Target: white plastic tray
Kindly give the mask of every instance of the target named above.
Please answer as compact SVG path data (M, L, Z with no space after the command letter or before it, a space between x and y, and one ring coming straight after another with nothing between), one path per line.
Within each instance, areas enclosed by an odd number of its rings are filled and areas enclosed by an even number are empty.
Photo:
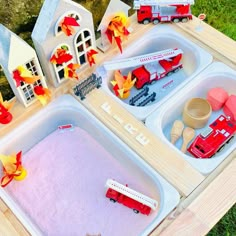
M123 54L116 57L113 60L128 58L171 48L177 48L182 49L184 53L182 58L183 68L178 72L164 78L149 86L149 94L156 92L156 97L155 101L142 107L129 105L129 99L141 91L134 88L132 88L130 97L128 99L122 100L114 94L110 81L113 80L114 71L106 73L108 72L102 67L97 68L97 73L103 77L103 88L121 104L136 117L140 120L144 120L148 115L162 104L183 86L190 81L200 72L212 62L212 56L198 46L182 36L177 32L176 32L169 26L165 24L155 26L144 36L135 42L135 43L124 50ZM122 69L121 71L123 75L127 75L132 68Z
M7 155L22 150L23 154L35 145L41 140L56 129L59 125L70 124L80 127L90 134L108 152L114 157L116 161L131 173L136 180L144 183L150 191L154 197L160 199L159 204L160 206L158 214L154 218L154 219L145 229L140 235L148 235L167 215L172 210L176 207L179 202L180 196L176 189L172 187L169 183L156 172L133 151L90 113L75 99L69 95L63 95L23 123L2 139L0 146L0 153ZM0 196L20 220L29 232L33 235L43 235L40 228L32 222L35 221L27 216L27 212L24 212L9 194L6 189L0 187ZM102 184L101 192L105 191ZM129 214L134 214L131 209ZM97 196L98 199L102 196ZM70 157L68 154L68 161ZM97 204L96 202L92 204Z
M182 138L179 139L175 145L170 143L170 132L174 121L178 119L182 120L182 113L185 102L189 99L193 97L201 97L206 98L207 92L210 89L216 87L221 87L225 89L229 94L236 94L236 72L222 63L214 62L187 85L161 106L149 116L146 120L146 125L153 133L162 138L162 140L168 144L170 148L174 148L177 152L195 168L204 174L207 174L214 170L236 147L236 139L233 139L230 143L226 145L224 149L209 159L201 159L195 158L188 153L184 154L179 150L182 144ZM224 114L222 109L219 111L213 111L211 116L207 124L208 125L214 121L220 114ZM204 128L200 129L196 129L196 135L200 133Z

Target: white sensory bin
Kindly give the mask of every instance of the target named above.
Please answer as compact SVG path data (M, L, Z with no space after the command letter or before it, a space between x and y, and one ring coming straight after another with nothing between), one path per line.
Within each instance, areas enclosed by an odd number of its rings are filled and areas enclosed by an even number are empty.
M225 145L224 149L217 153L211 158L207 159L200 159L193 157L190 153L186 152L185 154L180 151L182 144L182 137L177 141L175 145L171 144L170 139L170 132L173 124L175 120L182 120L182 112L186 101L194 97L199 97L206 98L207 93L211 88L220 87L227 91L229 95L232 94L236 94L236 72L224 64L219 62L214 62L195 78L185 86L177 93L156 110L149 116L147 118L145 123L148 129L150 129L155 135L159 137L172 148L177 152L195 168L199 171L204 174L208 174L216 168L236 147L236 140L235 138L229 143ZM211 115L206 126L200 129L195 129L195 137L201 132L207 129L208 125L210 124L220 116L220 114L224 114L223 109L216 111L212 111ZM192 143L190 142L188 146Z
M180 62L183 64L183 68L169 76L163 78L151 85L148 85L149 89L148 96L154 92L156 93L155 101L143 106L136 106L129 105L129 100L134 96L139 93L142 89L137 90L134 86L131 90L131 95L126 99L121 99L114 94L111 82L110 81L114 79L114 71L108 71L102 66L97 69L97 73L103 77L103 89L105 90L138 119L143 121L148 115L162 104L179 90L212 62L212 56L207 52L178 33L170 26L164 24L162 25L156 25L142 37L131 45L124 49L123 53L113 58L112 61L121 60L169 49L173 49L177 48L183 50L183 56ZM131 71L136 68L141 67L136 65L136 67L121 69L122 75L127 75L129 71ZM146 98L143 96L137 103ZM140 27L144 27L141 24Z
M77 212L68 223L76 222L73 217L81 213L83 215L86 211L86 207L91 205L94 212L91 217L99 217L87 223L102 229L110 226L112 230L116 228L115 224L125 216L131 217L142 222L148 222L145 228L138 235L147 235L178 205L180 198L178 191L173 187L144 161L122 141L82 106L76 99L69 95L63 95L35 114L3 138L0 145L0 153L7 155L22 150L23 156L22 164L28 160L23 157L46 138L51 136L55 131L59 132L57 137L64 135L66 141L74 133L73 129L64 130L57 131L58 127L79 127L79 136L73 142L78 139L82 146L78 147L76 146L74 151L70 149L67 154L62 156L51 154L55 159L52 163L53 172L50 181L46 181L43 177L37 177L42 180L44 184L39 186L33 182L36 177L30 168L31 164L28 161L28 177L23 181L10 183L6 188L0 188L0 196L18 218L32 235L43 235L47 234L47 230L35 223L42 219L42 215L44 211L51 214L50 209L41 208L42 212L37 214L32 218L27 212L22 209L18 199L14 198L9 191L19 187L21 191L26 191L25 195L23 199L29 199L35 188L41 191L45 188L47 199L51 196L55 195L54 190L60 186L51 184L53 179L59 179L63 180L75 168L77 174L71 179L69 179L70 185L65 189L60 189L61 193L67 191L73 183L77 186L90 179L95 186L92 188L85 188L82 192L88 193L88 196L96 199L85 202L83 206L83 210L76 208ZM128 183L136 189L135 185L139 186L151 197L158 201L158 209L154 211L148 216L140 214L136 215L132 210L120 204L113 205L105 196L105 190L104 186L107 178L115 178L121 179L124 184ZM103 219L103 210L107 212L109 208L110 220L115 213L121 215L109 226L97 225L96 222ZM91 163L96 168L86 165L80 170L81 162L81 158L84 158L84 162L90 159L95 158ZM111 167L105 169L99 164L101 161L105 163L113 163L115 169L120 170L115 172ZM26 201L32 212L38 199L41 205L42 201L36 197L32 200L33 202ZM56 165L65 157L65 161L63 171L58 171ZM60 204L68 199L60 199L62 194L58 194L56 203L52 203L52 207L56 204L61 208ZM35 159L34 166L41 165L43 152ZM79 204L81 197L81 192L77 190L78 192L74 193L76 199L75 203ZM50 169L43 167L39 170L39 175L48 172L50 177ZM89 144L88 137L94 143L87 149L80 148ZM134 225L129 223L129 227L126 229L131 231L136 228L136 222ZM94 171L98 172L99 176L92 180ZM87 171L89 176L78 176ZM66 208L74 209L70 204L66 204ZM34 160L35 155L29 155L30 160ZM62 143L58 143L56 149L59 149ZM73 166L67 166L71 159ZM62 224L59 224L57 230L61 230ZM28 185L31 191L24 190ZM49 189L45 187L46 183L50 185ZM86 133L86 139L83 138L83 133ZM93 151L95 146L100 148ZM106 207L99 207L102 203ZM91 149L95 154L91 155ZM53 214L57 214L59 208ZM80 225L80 229L86 228ZM87 232L81 232L84 236ZM72 226L66 225L67 229ZM45 151L50 152L47 147ZM121 176L129 176L129 180L128 178ZM87 215L88 219L92 215ZM40 152L45 149L39 149ZM54 216L51 220L54 222ZM106 158L102 158L105 154Z

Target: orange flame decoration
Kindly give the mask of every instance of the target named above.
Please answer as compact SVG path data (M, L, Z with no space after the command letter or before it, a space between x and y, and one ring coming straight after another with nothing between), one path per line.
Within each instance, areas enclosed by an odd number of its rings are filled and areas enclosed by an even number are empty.
M1 186L4 187L8 185L13 179L18 180L23 180L26 176L26 170L23 168L21 160L22 158L22 153L21 151L14 155L14 154L9 156L1 155L0 156L0 161L2 162L3 168L3 176L1 179Z
M79 64L75 64L71 63L65 67L64 70L64 77L67 78L73 78L77 80L79 79L77 74L76 71L80 66Z
M74 57L71 54L67 53L67 50L62 48L58 48L54 54L50 59L50 62L53 64L58 64L62 65L61 64L69 61Z
M87 57L90 67L94 64L96 64L95 57L96 53L97 55L98 53L96 50L92 49L87 52Z
M0 123L3 124L8 124L12 119L12 114L8 111L13 107L14 103L14 100L13 102L3 101L3 98L1 92L0 93Z
M24 83L32 84L36 81L40 79L40 76L36 76L32 75L32 72L28 70L28 69L23 66L18 66L16 70L13 73L13 78L15 79L16 83L16 87L20 86L21 84L21 82L26 82Z
M121 71L116 70L114 75L115 79L116 80L112 80L111 83L113 85L113 89L116 95L116 96L120 96L122 98L127 98L129 96L130 90L134 85L136 81L136 79L131 80L131 72L129 72L127 77L122 75L120 72Z
M71 17L63 17L65 18L61 21L59 25L64 33L65 33L66 36L70 36L74 34L75 32L74 28L72 27L80 26L76 20L75 18Z
M35 86L34 88L34 92L36 97L40 102L44 107L50 100L51 98L51 91L47 88L45 88L41 86Z
M113 36L119 49L122 54L122 48L121 44L124 39L128 39L129 32L127 29L127 28L130 24L128 16L127 18L124 13L119 13L115 15L110 22L106 31L106 34L111 44Z

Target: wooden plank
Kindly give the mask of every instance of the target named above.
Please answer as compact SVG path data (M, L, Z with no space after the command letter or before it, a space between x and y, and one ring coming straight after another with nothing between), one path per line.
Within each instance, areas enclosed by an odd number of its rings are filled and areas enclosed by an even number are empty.
M0 235L9 236L17 236L19 235L11 223L11 221L10 223L2 212L0 212Z
M217 52L225 58L230 61L234 64L236 64L236 41L233 40L209 25L204 22L201 22L201 26L203 30L200 31L195 29L199 26L200 21L197 17L193 17L193 20L189 21L188 23L182 24L176 24L176 27L180 28L181 30L186 32L187 34L192 36L209 47L210 48Z
M173 223L160 234L153 234L153 236L158 235L164 236L167 235L178 235L185 236L192 235L194 231L199 235L206 235L210 230L218 221L236 202L236 159L234 159L230 165L226 167L222 173L196 198L177 218Z
M0 226L0 235L4 235L5 236L5 230L4 226L1 227L2 223L3 222L3 225L6 223L6 226L10 225L10 229L9 227L7 231L10 235L14 236L13 235L25 236L29 235L28 231L25 229L21 223L16 217L13 213L3 201L0 197L0 221L1 223ZM2 221L1 220L3 219L6 221Z
M8 209L4 214L5 218L9 220L13 226L17 233L17 235L22 236L29 236L30 234L28 232L21 223L16 217L10 209Z
M8 209L7 205L3 202L3 201L0 197L0 211L3 213L5 213Z
M171 212L165 219L150 235L151 236L160 235L160 233L164 231L190 204L195 200L193 199L197 199L199 195L203 192L203 190L207 188L211 182L215 180L218 175L231 163L234 158L236 158L236 150L234 150L215 170L207 176L203 182L186 198L182 197L180 202L176 208L176 209Z
M164 142L149 131L141 121L139 121L124 108L108 95L101 89L94 91L87 95L83 103L87 108L111 130L117 135L129 146L136 152L149 164L175 186L183 196L188 196L205 178L198 172L186 161L172 149L169 148Z

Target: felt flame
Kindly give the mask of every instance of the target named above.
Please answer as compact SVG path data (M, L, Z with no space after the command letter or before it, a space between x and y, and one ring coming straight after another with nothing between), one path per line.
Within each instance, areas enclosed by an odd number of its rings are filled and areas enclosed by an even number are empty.
M70 78L74 79L73 78L77 80L79 79L77 74L76 71L80 66L79 64L75 64L71 63L65 67L64 70L64 77L66 78Z
M80 26L76 20L75 18L71 17L64 17L62 21L61 21L59 25L64 33L65 33L66 36L70 36L74 34L75 33L75 29L72 27L75 27Z
M34 92L36 97L40 102L44 107L50 100L51 98L51 91L47 88L45 88L41 86L35 86L34 88Z
M122 47L121 43L124 42L122 41L128 38L129 32L127 29L130 23L128 17L126 17L124 13L117 13L116 16L113 17L108 26L106 32L106 34L111 44L112 42L113 36L114 38L116 43L121 53L122 53Z
M58 48L51 58L50 57L50 62L53 64L60 64L60 65L71 60L74 57L71 54L67 53L67 50L62 48Z
M91 65L96 64L95 57L96 53L97 55L98 53L96 50L92 49L88 51L87 54L87 58L90 66L93 66Z
M113 89L116 95L117 96L121 96L119 97L124 98L125 94L129 94L130 89L133 87L136 81L136 79L132 80L131 77L132 77L131 72L129 72L127 77L122 75L120 72L121 71L116 70L114 75L115 79L116 80L112 80L111 83L113 85Z
M1 92L0 93L0 122L1 124L5 124L9 123L12 119L12 114L8 111L13 107L14 103L14 100L13 102L3 101L3 98Z
M13 179L18 180L23 180L26 176L26 170L23 168L21 158L22 160L22 152L20 151L15 155L13 154L9 156L4 155L0 155L0 161L2 162L3 170L3 176L1 179L1 186L4 187L8 185Z
M36 81L40 79L40 76L36 76L32 74L32 72L23 66L18 66L16 70L14 71L13 72L13 78L15 79L16 83L16 87L20 86L21 84L21 82L26 82L24 83L32 84Z

